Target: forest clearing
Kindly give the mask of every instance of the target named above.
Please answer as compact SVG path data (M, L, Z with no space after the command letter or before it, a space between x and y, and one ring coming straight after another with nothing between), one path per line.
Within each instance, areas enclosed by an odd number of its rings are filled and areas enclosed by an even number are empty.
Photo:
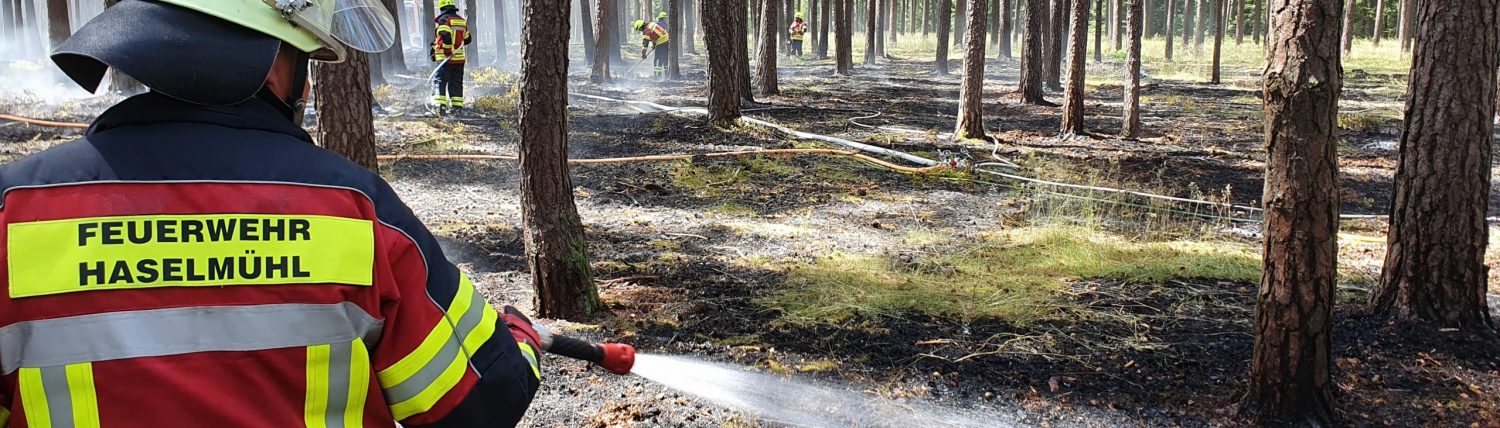
M304 126L323 147L375 169L487 301L545 319L546 328L590 340L629 343L644 356L677 356L781 379L789 395L725 385L720 395L671 383L672 372L623 377L557 357L542 360L540 388L519 425L555 427L702 426L1318 426L1500 426L1500 344L1490 317L1500 309L1496 214L1500 201L1490 189L1500 27L1496 0L1376 2L1327 0L957 0L831 0L849 9L828 17L829 0L582 1L524 0L462 5L476 27L459 107L433 102L433 81L444 65L429 58L431 0L388 5L400 30L396 49L336 65L316 64ZM44 28L8 16L0 60L0 164L16 162L86 135L83 126L142 88L85 93L44 58ZM657 78L627 21L671 10L672 62ZM1438 153L1411 165L1419 195L1445 186L1469 198L1421 205L1397 183L1404 156L1433 145ZM1394 274L1389 249L1401 243L1453 261ZM803 54L790 55L785 41L793 12L811 21ZM1423 44L1426 39L1476 41L1448 52ZM1021 59L1042 31L1059 38L1030 50L1046 58ZM1458 50L1485 50L1472 61L1453 61ZM1478 17L1456 17L1447 7L1476 9ZM740 51L715 54L721 37ZM1393 230L1391 215L1404 216L1404 235ZM34 0L2 0L10 12ZM1450 60L1483 72L1462 75ZM1315 305L1292 314L1277 306Z

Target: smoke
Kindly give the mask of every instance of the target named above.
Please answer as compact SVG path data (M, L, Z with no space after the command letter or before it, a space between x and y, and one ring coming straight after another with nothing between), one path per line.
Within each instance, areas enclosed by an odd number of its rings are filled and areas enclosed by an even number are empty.
M46 1L24 1L19 3L21 20L18 24L3 28L3 35L0 39L0 97L8 99L22 99L44 104L54 104L93 96L70 81L48 58L49 48ZM76 29L101 12L103 7L102 2L70 0L69 19L70 27ZM14 24L0 21L0 25Z

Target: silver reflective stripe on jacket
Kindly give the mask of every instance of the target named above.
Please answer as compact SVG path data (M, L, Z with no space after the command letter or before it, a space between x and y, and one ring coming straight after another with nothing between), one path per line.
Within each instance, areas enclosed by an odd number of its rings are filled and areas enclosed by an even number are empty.
M208 306L102 313L22 322L0 327L0 368L7 375L22 367L50 367L75 363L217 351L252 351L348 342L360 337L370 344L378 342L383 324L353 303L344 302L335 304L279 304L240 306Z

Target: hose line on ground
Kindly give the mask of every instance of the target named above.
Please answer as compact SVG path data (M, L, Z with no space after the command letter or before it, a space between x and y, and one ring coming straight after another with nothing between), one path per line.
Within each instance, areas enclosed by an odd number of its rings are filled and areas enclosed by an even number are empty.
M64 122L27 118L13 115L0 113L0 120L10 121L44 127L52 127L82 129L87 129L90 125L86 123Z
M807 154L851 157L869 164L905 173L926 174L944 166L910 167L894 164L877 158L853 151L829 149L766 149L692 154L656 155L614 158L582 159L569 159L568 164L574 165L616 164L640 162L691 160L697 159ZM518 156L502 155L418 155L398 154L377 156L377 160L396 161L407 159L418 160L518 160Z

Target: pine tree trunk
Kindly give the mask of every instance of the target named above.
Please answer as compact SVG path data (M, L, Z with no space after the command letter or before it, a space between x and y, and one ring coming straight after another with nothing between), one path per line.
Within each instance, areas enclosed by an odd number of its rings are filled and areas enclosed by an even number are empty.
M665 0L668 16L669 37L668 50L668 66L666 72L667 80L681 80L680 68L681 46L685 39L682 33L683 15L683 3L689 0Z
M1225 30L1224 26L1225 20L1225 0L1214 0L1213 13L1215 19L1214 36L1212 52L1212 57L1211 78L1210 83L1215 84L1221 84L1221 51Z
M373 102L370 81L369 54L351 50L346 61L339 63L316 62L313 68L314 80L320 84L313 85L317 122L317 140L322 147L373 171L378 171L375 152L375 135L373 125L372 106Z
M1268 0L1252 0L1251 4L1253 11L1249 14L1251 18L1248 22L1252 32L1252 38L1256 44L1262 44L1264 35L1264 25L1259 24L1258 22L1265 22L1255 18L1262 16L1262 3Z
M506 17L505 6L506 0L495 0L494 5L496 22L494 26L496 45L495 49L497 53L496 64L496 68L505 68L508 61L508 45L507 34L508 30L505 25L508 21ZM586 46L591 45L592 33L588 25L581 25L579 26L583 31L583 39ZM580 3L580 19L586 22L586 8L585 3ZM588 0L579 0L585 2Z
M545 318L579 320L593 315L601 306L588 261L587 241L573 198L573 187L567 162L567 47L570 23L568 0L522 0L522 11L528 24L522 35L522 79L519 112L520 135L519 156L521 203L526 256L536 294L537 316Z
M402 71L406 70L404 50L404 26L401 18L406 16L403 14L396 13L391 16L395 21L395 36L394 43L388 50L378 54L379 61L385 69ZM399 5L402 3L395 0L381 0L382 6L392 11L399 11ZM120 0L105 0L106 7L118 2Z
M810 0L820 2L817 43L817 59L824 59L828 58L829 41L830 27L832 22L831 17L835 17L839 15L831 10L840 2L836 0Z
M684 31L682 31L683 39L680 49L681 54L697 54L695 45L698 27L698 23L701 22L701 18L697 12L699 8L697 4L698 0L681 0L683 3L683 19Z
M956 10L952 12L953 16L952 26L953 30L953 44L961 50L964 45L963 36L967 33L966 10L967 0L957 0L954 4Z
M761 38L764 42L758 47L757 64L756 72L761 94L765 96L771 96L779 94L777 79L777 47L779 43L774 42L779 31L779 26L774 17L780 16L780 8L783 0L762 0L762 13Z
M814 59L822 59L818 52L819 45L823 42L823 38L818 32L819 26L825 21L819 17L823 0L807 0L807 13L804 22L808 29L804 43L804 49L811 51Z
M1124 40L1123 39L1124 34L1121 30L1122 7L1121 0L1111 0L1110 5L1111 9L1108 16L1109 20L1110 36L1114 41L1114 51L1119 51L1123 49Z
M69 0L46 0L48 25L49 49L54 49L71 35L69 4Z
M1376 0L1376 6L1373 24L1373 32L1372 39L1374 46L1379 47L1384 30L1383 26L1384 20L1383 18L1385 5L1385 0ZM1431 0L1434 1L1444 1L1442 0Z
M1244 22L1245 4L1246 0L1235 0L1235 45L1240 46L1243 42L1244 29L1245 21Z
M936 11L937 31L936 57L935 59L936 73L940 75L945 75L949 73L948 62L949 51L950 21L950 13L945 12L951 10L951 0L938 0L938 7Z
M424 48L432 46L435 39L435 33L434 29L435 25L436 10L433 0L423 0L421 14L422 21L418 27L425 29L424 39L427 45Z
M1154 4L1153 0L1145 0L1144 6L1142 12L1143 17L1142 22L1143 33L1142 37L1145 38L1154 36L1154 30L1152 18Z
M1022 43L1022 66L1020 73L1018 88L1022 102L1027 104L1042 105L1048 104L1043 97L1044 72L1043 67L1045 38L1049 13L1047 5L1049 0L1024 0L1026 4L1027 15Z
M1166 27L1164 56L1166 61L1170 62L1173 58L1173 46L1175 38L1175 30L1176 12L1175 3L1179 0L1167 0Z
M596 57L595 52L597 42L594 35L594 29L595 21L591 17L591 12L594 8L593 4L588 0L579 0L579 27L581 31L584 50L584 54L585 62L592 67ZM499 34L502 38L504 34L502 30Z
M1069 16L1070 4L1069 0L1053 0L1052 14L1049 22L1051 26L1048 31L1049 39L1047 57L1044 70L1046 74L1046 88L1057 92L1063 90L1061 83L1062 65L1065 53L1064 48L1065 42L1069 34Z
M1371 300L1374 313L1407 321L1437 323L1447 327L1486 331L1494 328L1486 302L1488 270L1484 263L1487 244L1487 215L1492 155L1492 125L1496 104L1496 70L1500 63L1500 34L1496 15L1500 0L1423 1L1418 8L1424 33L1417 39L1406 100L1405 118L1391 210L1388 249L1379 288Z
M743 101L755 102L752 84L751 71L749 64L749 46L748 34L751 27L747 27L749 18L749 5L747 1L741 0L734 0L737 2L735 32L736 41L734 45L736 57L736 69L739 81L739 88L738 93Z
M1263 275L1257 298L1252 363L1243 412L1260 424L1329 426L1332 416L1330 339L1335 287L1339 201L1337 162L1337 106L1342 83L1339 48L1341 3L1337 0L1276 0L1270 9L1276 11L1264 81L1265 142L1268 152L1264 193L1265 217Z
M482 33L482 31L477 31L474 25L479 22L477 14L477 10L476 0L463 0L464 8L461 12L466 17L469 24L469 31L475 41L477 41ZM476 69L482 66L481 56L478 47L471 46L465 50L466 58L466 63L469 69Z
M846 76L852 74L852 6L853 0L833 0L834 6L835 47L836 65L836 74Z
M1351 53L1355 18L1355 10L1356 0L1346 0L1344 7L1346 12L1343 16L1343 23L1341 35L1341 49L1344 54Z
M1002 15L1002 0L988 0L988 6L990 10L989 14L986 19L987 23L986 29L988 38L990 42L990 46L994 46L998 49L1000 31L1002 22L1001 13Z
M702 19L709 64L708 88L709 122L714 126L721 128L731 128L740 118L739 74L734 32L743 28L736 28L737 20L735 9L743 9L739 0L702 0L700 15Z
M1401 0L1401 29L1399 30L1401 42L1401 51L1409 54L1412 49L1412 36L1417 34L1412 30L1416 25L1416 0Z
M1182 13L1183 17L1181 43L1181 48L1186 49L1190 47L1192 42L1194 29L1197 24L1194 7L1196 2L1200 2L1205 0L1183 0L1183 8Z
M1104 4L1106 0L1093 0L1095 4L1094 19L1095 22L1094 47L1093 51L1094 55L1094 61L1097 63L1102 63L1102 39L1104 35L1103 30L1105 26L1104 19L1106 15L1104 9ZM1086 2L1090 0L1079 0ZM1119 0L1110 0L1114 2Z
M603 83L611 80L611 60L610 56L611 46L614 46L614 38L618 37L618 32L612 27L617 21L613 15L617 9L614 3L619 0L596 0L596 33L598 37L595 41L594 55L590 80L595 83Z
M987 10L985 0L963 0L971 2L968 8L964 64L959 100L959 109L955 132L955 139L983 138L985 134L982 113L983 84L984 78L986 16Z
M1200 52L1205 40L1205 34L1208 28L1210 19L1210 2L1215 2L1219 0L1197 0L1197 14L1194 39L1193 44L1195 52Z
M1064 97L1061 132L1065 135L1081 135L1084 131L1084 89L1085 91L1087 33L1089 20L1089 0L1074 0L1071 4L1069 27L1070 31L1068 53L1068 83Z
M1127 13L1127 27L1129 43L1127 48L1126 77L1124 90L1122 136L1128 139L1135 139L1139 137L1141 123L1139 102L1141 69L1141 56L1143 32L1142 26L1143 18L1142 0L1125 0L1129 2Z
M923 0L924 3L922 19L922 32L924 38L930 34L932 25L931 21L935 18L933 14L933 0Z
M990 0L1001 4L1002 9L1001 14L1001 23L999 31L1000 36L998 48L999 52L999 57L1003 59L1011 59L1013 55L1011 43L1012 41L1014 24L1011 13L1013 0Z
M886 0L867 0L872 3L871 8L874 16L873 27L873 51L875 57L884 57L884 22L888 13ZM869 62L873 64L874 60Z

